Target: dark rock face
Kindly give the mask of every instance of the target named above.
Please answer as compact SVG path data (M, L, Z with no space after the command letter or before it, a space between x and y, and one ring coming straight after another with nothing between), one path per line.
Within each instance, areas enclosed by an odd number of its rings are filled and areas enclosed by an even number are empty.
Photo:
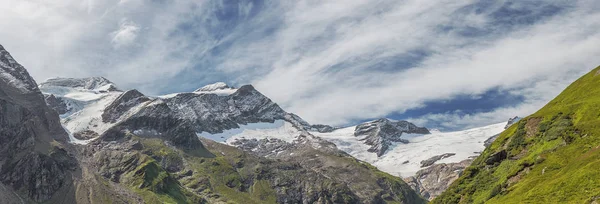
M377 153L378 156L382 156L388 150L390 145L394 142L408 143L409 142L401 137L403 133L414 134L431 134L427 128L419 127L409 122L405 121L401 121L393 122L387 119L378 119L378 120L371 122L361 124L357 126L354 135L358 137L359 136L367 136L363 139L365 142L365 144L373 146L367 151Z
M473 161L469 159L458 163L440 164L436 164L432 165L425 169L418 171L415 176L406 178L404 179L413 189L421 194L425 199L432 200L446 190L455 180L459 178L462 173Z
M121 116L132 108L142 103L150 100L150 99L138 91L134 89L135 90L130 90L125 92L119 96L116 100L106 107L104 113L102 114L102 118L103 122L109 123L113 123L117 121Z
M262 122L273 122L277 120L293 120L291 116L268 98L257 91L250 85L240 87L234 94L223 96L212 94L203 94L189 93L179 94L171 98L157 99L142 108L136 113L122 121L104 134L103 139L114 139L122 136L124 130L137 131L142 135L150 137L161 137L171 142L176 146L187 149L193 149L202 148L202 144L195 134L201 132L218 133L230 129L239 128L239 124L244 124ZM123 112L140 103L145 102L149 99L133 89L121 95L113 104L109 105L102 119L109 121L115 121ZM297 122L301 125L306 122Z
M312 130L314 130L321 133L327 133L332 132L338 129L338 128L333 127L328 125L316 124L315 125L311 125L310 128Z
M43 96L35 82L23 67L15 61L5 49L0 45L0 178L3 183L19 192L24 192L32 201L41 202L50 199L58 189L64 185L66 177L76 164L75 160L71 157L60 147L53 146L54 140L58 143L68 141L68 136L60 124L58 114L53 110L47 107Z
M63 155L65 160L61 162L60 158L55 158L42 154L32 152L22 157L19 161L14 162L11 167L3 169L1 173L2 182L16 189L21 189L26 191L29 198L38 202L50 199L56 191L60 189L66 182L67 174L75 167L74 158L71 158L67 155Z
M55 97L53 94L51 94L45 96L45 100L48 106L54 110L59 114L64 114L72 110L68 107L65 101L60 98Z
M422 168L433 165L436 162L443 159L456 155L455 153L444 153L446 154L438 155L434 156L426 160L420 162L421 164L421 168Z
M486 164L488 165L492 165L498 163L499 163L507 158L507 154L506 150L502 150L502 151L497 152L491 155L485 161Z
M90 130L86 130L84 131L73 133L73 137L80 140L87 140L95 138L96 138L100 135L98 133Z
M238 124L242 124L262 122L275 122L273 120L284 119L287 113L274 103L268 98L257 91L250 85L246 85L241 87L233 94L226 96L220 96L213 94L180 94L172 98L163 100L170 112L174 117L188 121L193 124L197 132L219 133L226 129L239 128ZM166 108L159 110L153 110L150 112L143 110L137 115L165 114Z

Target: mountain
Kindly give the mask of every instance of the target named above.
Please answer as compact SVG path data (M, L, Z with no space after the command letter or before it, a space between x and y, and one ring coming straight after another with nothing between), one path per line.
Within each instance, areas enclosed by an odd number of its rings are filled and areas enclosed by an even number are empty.
M68 186L70 181L70 175L76 167L76 161L65 151L65 144L68 140L67 133L62 129L58 115L45 105L44 97L38 88L36 83L30 76L25 68L15 61L12 56L0 45L0 180L2 184L0 196L6 203L29 202L39 202L46 201L52 198L54 194Z
M35 83L28 85L12 79L10 87L18 84L36 91L37 102L35 106L53 114L54 127L62 132L60 139L49 143L64 148L56 157L62 159L56 170L49 172L59 181L55 188L44 188L44 196L31 202L60 203L423 203L427 202L400 178L392 176L338 149L334 144L313 135L307 130L330 130L335 128L324 126L312 126L298 116L285 111L250 85L234 88L221 83L205 86L191 93L178 93L161 96L147 96L136 90L123 91L107 79L99 77L77 79L69 78L54 78L40 84L39 89ZM25 195L18 197L12 196L14 191L0 191L0 200L12 202L36 197ZM2 182L3 186L22 192L13 180ZM0 145L4 148L13 151L9 146Z
M600 184L597 182L600 178L598 171L600 165L600 120L598 120L600 88L600 66L571 84L558 96L537 112L520 120L505 131L467 168L459 179L451 185L449 189L431 203L596 203L600 202Z

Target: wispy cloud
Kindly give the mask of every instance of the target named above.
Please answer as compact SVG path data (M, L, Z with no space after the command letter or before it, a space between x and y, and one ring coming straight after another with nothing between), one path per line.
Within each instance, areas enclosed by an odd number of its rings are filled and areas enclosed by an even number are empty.
M339 125L425 107L427 102L453 99L462 95L480 97L489 90L497 89L521 96L524 100L486 112L466 113L460 110L428 114L410 118L421 123L450 128L461 128L503 121L513 115L528 115L542 106L577 77L599 64L600 45L600 4L591 0L569 1L450 1L394 0L310 1L168 1L115 0L103 1L59 0L55 1L27 0L0 4L0 40L25 65L38 80L57 75L68 76L104 75L127 88L139 88L150 94L190 90L210 82L225 80L237 85L251 83L289 111L297 113L310 122Z

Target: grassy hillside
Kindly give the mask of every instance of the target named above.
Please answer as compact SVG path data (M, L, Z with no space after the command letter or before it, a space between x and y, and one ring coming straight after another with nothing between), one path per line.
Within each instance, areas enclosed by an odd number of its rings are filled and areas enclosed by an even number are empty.
M491 146L486 149L451 187L432 203L596 203L600 201L600 66L573 83L558 96L537 112L525 118L505 131Z

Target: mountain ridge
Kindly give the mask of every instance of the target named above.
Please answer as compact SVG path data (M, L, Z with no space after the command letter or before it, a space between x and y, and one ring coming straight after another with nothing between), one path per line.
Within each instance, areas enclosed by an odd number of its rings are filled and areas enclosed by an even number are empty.
M387 174L337 149L334 144L313 136L305 129L308 124L299 117L284 111L276 104L250 86L242 86L230 94L196 93L184 93L166 97L148 97L134 90L123 92L104 78L72 79L53 79L51 83L44 83L37 88L35 81L16 82L12 79L31 79L30 75L19 77L11 73L11 78L0 78L0 105L30 110L35 114L25 113L23 119L43 120L32 124L44 124L46 120L52 123L46 126L34 126L41 129L35 134L25 133L12 142L27 144L10 146L3 142L0 148L2 155L18 155L11 158L0 156L0 180L6 189L0 189L0 201L23 201L31 203L276 203L426 203L423 199L399 178ZM271 157L255 155L227 145L199 138L198 132L217 132L255 122L274 122L277 118L299 131L290 148L282 149L286 153ZM10 139L8 132L21 130L11 123L0 127L0 139ZM12 112L0 108L0 118L13 117ZM17 70L3 65L0 75ZM63 112L60 116L48 104ZM21 65L17 73L27 73ZM56 92L43 95L40 90ZM0 122L15 121L11 118ZM53 135L54 130L62 134Z

